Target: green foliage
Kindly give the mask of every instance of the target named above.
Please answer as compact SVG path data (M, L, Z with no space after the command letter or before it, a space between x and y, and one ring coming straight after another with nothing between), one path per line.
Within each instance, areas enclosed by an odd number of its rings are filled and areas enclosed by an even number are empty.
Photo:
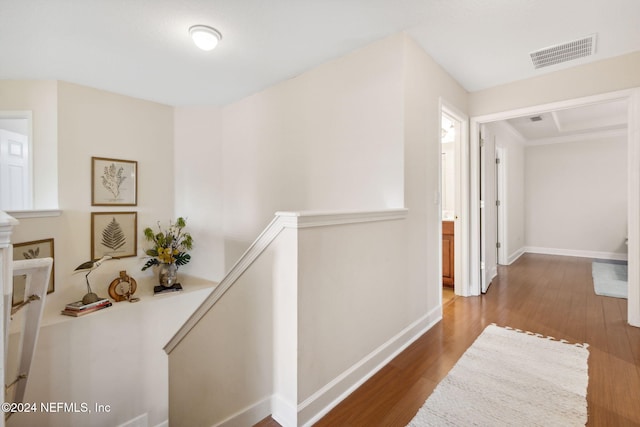
M145 264L141 270L144 271L149 268L155 265L159 265L161 263L155 258L150 258Z
M153 266L163 263L174 263L178 266L185 265L190 261L191 257L186 251L192 249L193 245L193 239L190 233L182 231L186 226L186 220L180 216L174 223L170 223L168 227L164 230L158 221L158 232L154 232L150 227L144 228L144 235L146 240L153 243L153 247L145 251L148 256L152 257L141 270L143 271Z

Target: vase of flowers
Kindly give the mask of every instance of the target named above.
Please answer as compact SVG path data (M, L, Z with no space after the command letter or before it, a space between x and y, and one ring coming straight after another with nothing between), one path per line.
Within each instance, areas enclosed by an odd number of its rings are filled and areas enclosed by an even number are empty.
M158 273L159 284L166 287L171 287L177 282L177 269L181 266L187 264L191 258L187 251L192 249L193 241L192 236L187 232L182 231L186 226L185 218L179 217L174 223L170 223L165 230L158 221L158 231L156 232L149 227L144 229L144 236L147 241L153 242L153 248L146 250L146 254L151 257L142 268L142 271L154 266L159 266Z

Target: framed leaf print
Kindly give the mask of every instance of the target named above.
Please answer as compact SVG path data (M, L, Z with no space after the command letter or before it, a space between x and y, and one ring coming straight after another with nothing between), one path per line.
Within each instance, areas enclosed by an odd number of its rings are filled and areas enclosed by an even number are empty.
M93 212L91 219L91 258L95 260L99 259L106 255L116 258L131 257L136 256L137 240L137 212Z
M137 206L137 161L92 157L92 206Z
M54 258L54 264L52 268L47 291L48 294L54 292L54 269L55 265L54 250L54 238L40 240L13 244L13 260L21 260L28 259L45 258L49 257ZM25 300L26 276L15 276L13 279L13 291L12 306L16 306Z

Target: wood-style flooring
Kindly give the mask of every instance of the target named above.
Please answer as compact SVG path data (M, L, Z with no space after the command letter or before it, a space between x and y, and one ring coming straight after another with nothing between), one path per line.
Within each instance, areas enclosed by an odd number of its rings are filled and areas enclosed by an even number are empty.
M486 326L492 323L535 332L573 342L589 344L588 426L640 426L640 329L629 326L626 321L627 300L594 295L591 273L591 259L530 254L525 254L509 267L499 267L498 277L494 279L486 295L479 297L455 298L443 307L443 319L320 420L315 426L349 427L364 426L405 426L413 417L436 386ZM263 427L280 426L268 417L257 425Z

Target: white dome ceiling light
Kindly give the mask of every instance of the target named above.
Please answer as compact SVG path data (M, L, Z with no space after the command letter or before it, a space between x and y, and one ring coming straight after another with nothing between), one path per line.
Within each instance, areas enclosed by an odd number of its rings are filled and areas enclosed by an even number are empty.
M222 38L221 33L217 30L211 27L203 25L195 25L189 28L189 32L193 40L197 47L203 50L208 51L212 50L216 47L218 43Z

